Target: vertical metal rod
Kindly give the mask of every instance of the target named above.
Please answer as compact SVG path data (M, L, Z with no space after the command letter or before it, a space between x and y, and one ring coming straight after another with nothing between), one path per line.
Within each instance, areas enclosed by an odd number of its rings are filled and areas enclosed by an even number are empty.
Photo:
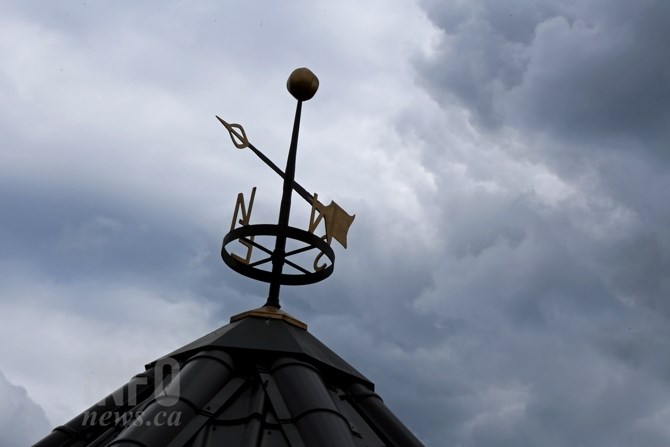
M298 100L294 122L291 141L286 168L284 174L283 190L278 221L279 231L272 257L272 281L270 284L268 298L265 306L271 306L278 309L281 307L279 303L279 296L284 260L286 244L286 235L289 223L292 190L295 176L295 171L297 148L302 105L302 101Z

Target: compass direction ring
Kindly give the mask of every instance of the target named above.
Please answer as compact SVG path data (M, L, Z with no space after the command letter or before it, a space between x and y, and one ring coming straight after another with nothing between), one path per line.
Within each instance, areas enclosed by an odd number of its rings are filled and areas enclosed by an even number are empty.
M330 245L322 238L310 232L293 227L282 227L278 225L268 224L258 224L256 225L246 225L235 229L226 234L223 240L221 252L222 259L230 268L243 275L264 282L271 283L277 279L271 271L261 269L256 266L269 262L267 258L257 262L247 264L234 257L226 248L229 243L242 239L251 240L252 237L262 236L279 237L283 235L288 240L293 240L306 244L306 246L280 255L274 253L256 243L252 244L273 256L280 256L282 263L292 267L302 273L280 273L279 282L283 285L305 285L315 283L325 279L332 274L334 267L335 254ZM313 249L317 250L319 254L327 257L330 262L326 267L312 272L287 259L289 256L308 251Z

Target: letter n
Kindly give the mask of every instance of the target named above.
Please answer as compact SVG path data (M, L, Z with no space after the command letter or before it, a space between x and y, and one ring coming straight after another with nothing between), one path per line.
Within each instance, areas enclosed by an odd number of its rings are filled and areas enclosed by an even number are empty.
M249 225L251 215L256 191L256 187L253 187L251 193L248 208L245 204L243 193L239 193L237 197L233 218L231 224L231 232L238 223L243 226ZM246 257L243 258L233 253L232 257L238 261L248 265L251 257L253 246L250 242L254 240L253 236L248 239L240 239L239 242L247 248ZM241 214L241 217L238 221L238 214Z

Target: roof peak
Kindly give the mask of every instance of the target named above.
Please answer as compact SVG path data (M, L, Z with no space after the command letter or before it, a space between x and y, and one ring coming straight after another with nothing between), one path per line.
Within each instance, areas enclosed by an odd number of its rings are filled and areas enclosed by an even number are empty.
M307 330L308 325L289 314L275 307L266 305L262 307L244 312L234 315L230 318L230 323L247 318L254 318L271 319L282 320L291 325L303 330Z

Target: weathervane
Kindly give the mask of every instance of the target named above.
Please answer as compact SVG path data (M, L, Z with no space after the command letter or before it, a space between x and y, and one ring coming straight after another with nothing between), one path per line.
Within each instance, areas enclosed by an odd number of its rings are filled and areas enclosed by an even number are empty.
M347 232L355 217L347 213L335 202L325 205L318 201L318 195L310 193L295 181L296 158L302 103L312 98L320 85L318 79L308 68L298 68L292 72L287 81L287 89L297 101L293 128L286 168L283 173L268 157L250 143L241 125L228 123L219 117L216 117L228 131L234 145L239 149L248 148L283 179L283 191L277 224L249 224L257 187L253 188L247 205L242 192L238 194L230 230L224 237L221 252L222 260L231 268L242 275L271 284L266 305L279 310L279 293L281 285L302 285L316 283L330 276L333 272L335 256L330 244L334 239L347 248ZM289 226L291 199L293 190L311 205L311 213L307 230ZM310 253L314 254L312 265L307 268L297 260L296 255ZM240 242L246 251L244 256L231 253L229 246L235 241ZM274 248L270 249L258 242L257 237L266 237L274 241ZM320 236L315 233L322 221L326 232ZM264 258L253 260L254 249L262 253ZM287 252L287 241L300 246ZM288 273L284 271L285 266L293 270Z

